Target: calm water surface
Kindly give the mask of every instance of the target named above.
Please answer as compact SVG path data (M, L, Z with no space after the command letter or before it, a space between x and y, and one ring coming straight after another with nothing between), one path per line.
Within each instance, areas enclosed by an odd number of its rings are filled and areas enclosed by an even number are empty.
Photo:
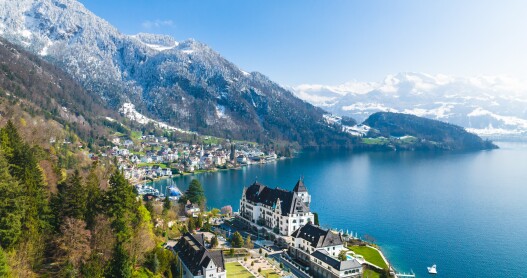
M427 277L426 267L436 263L438 268L438 277L527 277L527 144L502 143L499 150L464 153L422 153L402 152L384 153L314 152L304 153L297 158L264 165L255 165L238 170L179 177L172 179L181 190L186 190L191 179L196 177L204 185L209 207L219 207L229 204L237 211L243 187L251 184L255 179L269 186L292 189L299 177L304 176L305 183L312 197L312 210L318 212L321 224L355 232L362 236L366 234L373 236L396 268L402 271L414 271L418 277ZM169 181L165 180L156 183L157 188L164 188Z

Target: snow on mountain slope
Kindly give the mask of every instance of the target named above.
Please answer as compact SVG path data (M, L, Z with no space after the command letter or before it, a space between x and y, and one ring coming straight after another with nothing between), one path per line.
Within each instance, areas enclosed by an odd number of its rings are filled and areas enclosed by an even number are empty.
M327 110L333 114L350 116L362 121L374 112L398 112L407 113L460 125L471 131L481 135L518 134L527 134L527 82L503 76L470 77L466 78L443 75L433 75L418 73L402 73L388 76L381 82L351 82L337 86L313 85L301 85L294 88L295 94L301 98Z
M15 1L0 1L0 34L8 40L44 57L66 71L78 81L91 93L99 96L111 107L117 110L125 103L130 103L145 117L172 126L201 133L238 139L260 140L273 139L283 141L296 141L303 145L332 144L337 141L346 144L354 140L341 131L328 127L323 118L324 111L295 97L292 93L257 72L246 73L206 45L192 39L177 41L169 36L148 34L126 35L121 33L109 23L95 15L75 0L19 0Z

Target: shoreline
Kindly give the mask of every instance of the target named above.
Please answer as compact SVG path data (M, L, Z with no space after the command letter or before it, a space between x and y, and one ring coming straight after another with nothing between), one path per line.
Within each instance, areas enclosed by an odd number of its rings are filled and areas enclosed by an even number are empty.
M267 162L263 163L257 163L240 165L236 167L228 168L222 169L224 168L217 168L209 170L198 170L194 172L184 172L170 176L165 176L153 179L149 179L145 182L144 180L137 181L133 181L129 180L130 184L133 186L144 184L148 184L168 179L179 177L192 175L196 175L208 173L215 173L225 171L240 170L246 167L249 167L253 165L264 165L288 159L292 159L297 156L294 156L289 158L285 157L278 158L272 161Z

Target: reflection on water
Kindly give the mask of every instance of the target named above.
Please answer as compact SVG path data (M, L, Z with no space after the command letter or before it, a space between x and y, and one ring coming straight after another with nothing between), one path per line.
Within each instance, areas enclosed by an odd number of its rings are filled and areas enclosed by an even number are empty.
M396 267L408 271L412 268L418 276L428 275L425 268L437 262L439 274L444 277L474 277L483 273L487 276L512 277L522 276L525 262L524 257L527 244L523 238L527 230L527 144L503 143L498 150L464 153L435 153L421 152L357 153L329 151L304 153L297 158L264 165L254 165L241 169L173 178L182 191L186 190L192 178L197 178L204 185L209 207L219 207L229 204L237 211L243 188L256 180L269 186L291 189L302 175L312 198L312 210L318 212L323 225L352 230L361 234L369 234L376 238ZM155 184L159 188L166 185L168 181L160 181ZM490 263L488 258L499 258Z

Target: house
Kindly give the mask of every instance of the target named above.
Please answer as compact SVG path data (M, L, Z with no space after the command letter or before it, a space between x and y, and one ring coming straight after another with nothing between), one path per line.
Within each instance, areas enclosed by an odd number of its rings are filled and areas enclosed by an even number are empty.
M123 145L127 148L134 146L134 142L131 140L125 140L123 144Z
M247 157L243 155L239 155L238 157L237 155L237 162L241 164L243 164L247 163Z
M185 206L185 213L188 215L192 215L192 217L197 217L200 211L200 209L196 204L192 204L188 199L187 202Z
M146 163L151 163L153 162L152 157L148 156L145 156L141 157L141 162Z
M203 234L195 235L189 233L185 233L173 248L173 250L181 262L182 272L182 276L186 278L227 278L227 272L225 266L225 262L222 250L210 250L205 248L205 239Z
M239 216L248 223L259 226L267 227L277 234L288 236L301 227L314 221L314 216L310 211L309 205L311 201L311 197L308 192L301 178L295 186L292 192L278 188L271 188L256 182L247 188L244 188L241 199Z
M213 163L216 165L224 165L226 163L226 159L224 155L217 155L213 157Z
M309 223L294 231L291 236L292 238L288 251L292 258L300 262L304 265L308 265L312 275L315 277L362 277L362 266L358 261L353 258L343 261L338 260L339 253L343 250L347 250L344 246L344 241L341 234L320 227Z

